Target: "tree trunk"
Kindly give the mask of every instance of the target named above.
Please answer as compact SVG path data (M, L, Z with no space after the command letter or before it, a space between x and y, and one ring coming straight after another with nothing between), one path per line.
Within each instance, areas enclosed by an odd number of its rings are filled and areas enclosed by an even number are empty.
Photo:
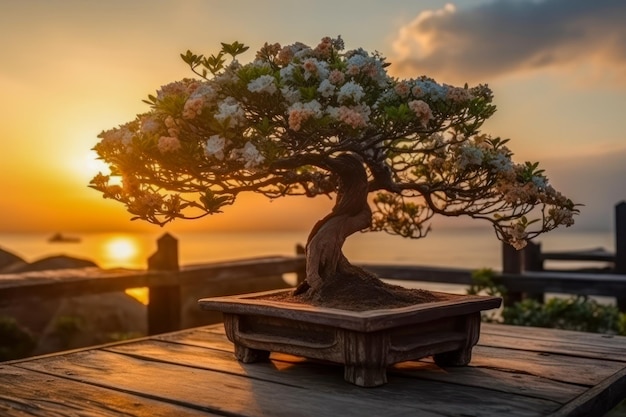
M341 251L346 238L352 234L370 226L372 213L367 201L368 191L368 179L363 163L357 156L349 154L343 154L328 162L329 169L339 177L339 181L336 202L331 213L315 224L308 238L306 246L306 280L296 289L295 294L307 292L313 293L317 292L330 281L340 279L346 275L361 274L361 270L351 265Z

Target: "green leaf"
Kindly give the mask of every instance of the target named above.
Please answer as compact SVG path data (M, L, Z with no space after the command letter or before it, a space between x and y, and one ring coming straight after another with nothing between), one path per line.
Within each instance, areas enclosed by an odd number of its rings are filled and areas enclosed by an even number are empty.
M225 53L221 52L216 55L211 55L210 57L204 58L201 62L204 67L214 75L218 72L224 68L225 59L223 54Z
M231 55L234 59L237 55L241 54L249 49L249 47L237 41L236 41L231 44L223 43L221 43L222 47L222 52L226 54Z

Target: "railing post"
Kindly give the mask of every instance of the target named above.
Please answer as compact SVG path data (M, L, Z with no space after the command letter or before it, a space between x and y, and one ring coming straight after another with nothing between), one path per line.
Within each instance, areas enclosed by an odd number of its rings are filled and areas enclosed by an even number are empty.
M617 274L626 274L626 201L622 201L615 206L615 259L614 272ZM616 299L618 308L622 311L626 311L626 297L619 297Z
M181 326L181 287L178 285L168 285L164 286L155 286L149 288L149 303L147 308L148 322L148 334L151 335L179 330ZM179 270L178 257L178 241L171 235L167 233L157 240L157 251L148 258L148 271L172 271L174 272Z
M544 269L543 260L541 254L541 242L535 243L529 241L526 246L523 250L523 260L524 270L529 271L543 271Z
M508 243L502 242L502 274L521 274L522 270L522 252L517 250ZM522 292L512 292L508 290L505 299L505 303L510 304L521 301L522 297Z
M543 271L543 261L541 253L541 242L535 243L528 241L526 247L522 250L521 256L523 263L523 271ZM527 292L523 294L523 298L530 298L542 303L544 302L544 293L540 292Z
M522 271L522 252L517 250L513 247L507 243L502 242L502 272L510 274L520 274Z
M620 274L626 274L626 201L622 201L615 206L615 242L616 246L615 251L615 273Z

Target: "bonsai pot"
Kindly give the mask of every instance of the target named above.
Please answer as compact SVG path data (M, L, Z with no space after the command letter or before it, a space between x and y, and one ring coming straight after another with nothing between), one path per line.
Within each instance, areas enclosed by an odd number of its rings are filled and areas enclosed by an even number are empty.
M479 339L481 318L479 312L499 307L502 300L498 297L435 293L440 300L403 307L363 311L353 311L271 300L279 293L293 291L289 289L239 295L207 298L198 301L202 309L223 312L225 331L228 339L233 342L236 357L241 362L250 363L268 359L271 352L278 352L337 363L344 365L344 380L361 387L381 386L387 382L386 370L389 365L433 355L438 366L463 366L470 362L472 349Z

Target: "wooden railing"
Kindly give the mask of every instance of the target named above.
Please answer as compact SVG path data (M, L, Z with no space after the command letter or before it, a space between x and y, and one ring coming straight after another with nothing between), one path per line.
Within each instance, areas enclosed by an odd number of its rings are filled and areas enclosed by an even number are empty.
M622 201L615 206L615 252L610 252L603 248L599 247L594 248L568 251L542 251L541 244L530 242L523 250L519 251L504 243L502 247L502 269L503 273L519 274L525 271L546 271L545 261L552 261L597 262L607 266L596 268L598 272L604 272L614 274L626 274L626 202ZM580 270L588 273L590 268ZM574 269L566 272L576 272Z
M178 241L167 233L157 241L158 249L148 260L149 269L144 271L126 270L104 270L97 268L64 269L0 275L0 305L36 298L40 299L63 298L114 292L122 292L128 289L146 287L149 291L149 303L147 307L148 334L156 334L181 329L181 287L201 284L220 285L221 282L260 278L288 273L303 275L305 262L303 256L254 258L228 262L219 262L190 267L180 268L178 264Z
M42 299L61 297L70 297L111 292L121 292L131 288L144 287L149 288L149 303L147 307L148 333L153 334L181 330L181 289L186 286L205 284L218 286L224 283L247 279L255 279L286 274L296 274L299 282L305 277L305 260L302 255L253 258L227 262L218 262L182 268L178 265L178 241L167 233L157 241L157 252L149 258L147 271L103 270L95 268L56 270L0 275L0 305L36 297ZM595 274L540 271L524 271L520 273L505 272L495 274L495 281L505 286L512 301L526 294L537 296L550 292L557 293L612 296L616 298L621 309L626 311L626 274ZM400 265L374 264L362 264L361 266L383 278L408 281L468 285L472 284L472 269Z
M521 273L512 273L494 272L494 283L503 285L506 290L505 304L515 302L528 297L543 301L546 293L549 293L614 297L620 310L626 311L626 274L614 274L543 271L525 271ZM404 266L366 264L361 266L383 278L399 280L467 285L472 283L472 270L414 266Z
M517 301L525 297L533 298L539 301L543 300L546 292L572 294L609 296L616 298L618 307L626 312L626 293L624 289L626 282L626 202L622 201L615 206L615 253L610 252L603 248L597 248L568 251L542 251L540 243L530 242L523 250L519 251L506 244L502 244L502 273L499 279L506 284L509 293L510 301ZM547 269L545 265L546 261L552 261L595 262L600 263L603 267L570 269L564 270Z

